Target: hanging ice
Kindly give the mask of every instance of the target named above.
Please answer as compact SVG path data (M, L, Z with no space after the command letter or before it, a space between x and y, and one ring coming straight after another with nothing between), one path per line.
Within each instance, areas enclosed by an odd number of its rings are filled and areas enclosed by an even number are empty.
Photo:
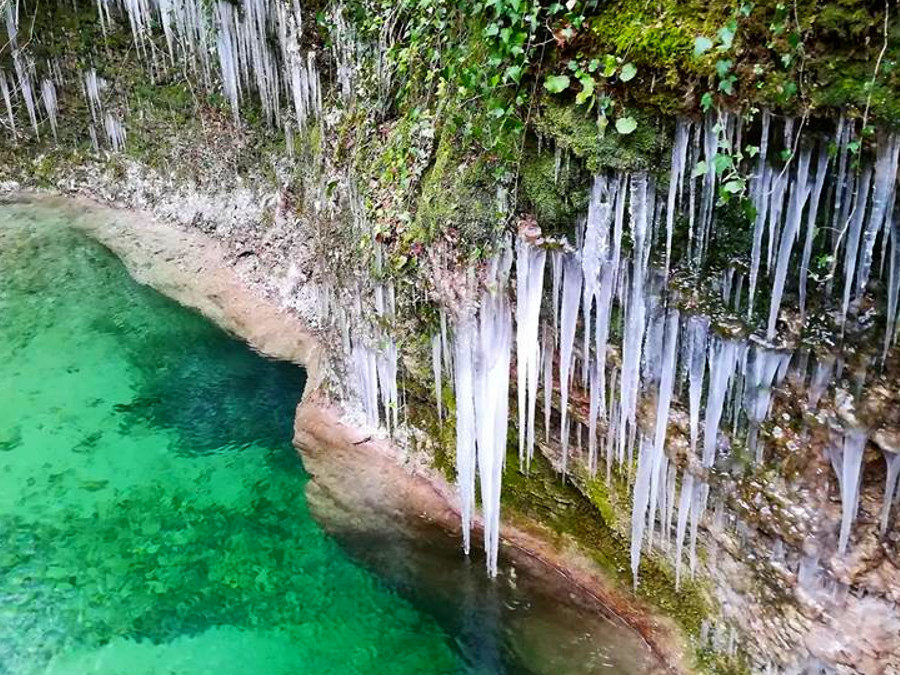
M516 271L517 302L516 309L516 344L519 435L519 466L530 466L535 440L535 422L538 379L540 367L539 362L538 333L546 253L543 249L535 248L521 238L516 241L517 256Z
M570 381L572 358L581 292L582 276L580 263L575 256L567 255L564 259L564 274L562 294L559 372L560 384L560 399L562 463L562 469L564 476L567 470L568 450L568 434L566 433L568 416L568 393Z
M838 551L842 554L846 551L849 540L852 525L858 509L862 459L867 441L867 433L864 429L856 428L849 428L844 431L843 443L841 450L835 447L831 448L831 460L838 479L841 494L842 516L839 537Z

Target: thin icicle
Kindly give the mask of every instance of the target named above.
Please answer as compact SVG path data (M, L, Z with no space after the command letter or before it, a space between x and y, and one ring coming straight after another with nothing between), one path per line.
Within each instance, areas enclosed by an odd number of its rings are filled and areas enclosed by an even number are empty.
M562 456L562 470L564 476L567 470L568 450L568 434L566 433L568 417L568 395L572 358L581 292L582 278L581 265L575 256L567 255L564 260L564 277L563 282L561 315L559 376L560 380L560 402L561 426L563 433L561 438Z
M801 323L805 323L806 309L806 290L809 273L809 267L814 239L816 234L816 221L819 205L827 171L829 159L827 144L821 142L816 170L815 183L810 198L810 205L807 219L806 236L802 253L799 277L799 304Z
M872 199L872 207L863 236L856 282L855 296L857 300L863 296L870 272L876 239L885 222L889 205L893 200L896 187L898 168L898 156L900 156L900 136L893 134L884 136L880 139L874 172Z
M858 509L862 459L867 441L867 433L864 429L856 428L845 429L841 450L835 447L831 449L831 460L837 476L841 494L842 510L842 516L839 537L838 551L842 554L846 552L850 536L852 525Z
M798 235L803 212L811 190L808 184L808 176L810 161L810 151L807 147L800 152L796 173L794 177L794 187L785 224L781 234L781 240L778 250L775 275L772 288L766 338L770 340L774 339L777 321L781 305L783 292L794 242Z
M665 279L668 280L670 268L672 241L674 226L676 203L677 196L682 189L687 158L687 149L690 126L690 121L684 118L679 118L676 123L675 136L672 153L670 169L669 186L666 208L666 243L665 266Z
M431 337L432 366L435 396L439 423L443 422L442 384L441 344L440 335L436 334Z
M844 259L844 288L840 321L841 325L845 321L850 301L854 278L861 235L861 231L868 202L870 184L872 173L871 167L867 167L862 170L852 212L846 223L846 243Z

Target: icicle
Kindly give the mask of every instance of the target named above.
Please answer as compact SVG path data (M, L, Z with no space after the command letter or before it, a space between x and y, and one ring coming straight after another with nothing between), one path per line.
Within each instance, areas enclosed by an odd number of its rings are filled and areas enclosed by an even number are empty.
M676 552L675 556L676 578L676 590L680 588L680 583L682 563L682 556L683 548L691 506L693 500L694 484L694 477L686 468L682 475L682 482L678 510L678 517L676 527Z
M892 134L880 138L874 173L872 200L872 206L863 237L856 283L855 298L862 299L870 272L876 239L884 224L889 204L893 201L898 169L898 155L900 155L900 136Z
M104 120L104 127L109 144L114 152L118 152L124 148L126 139L126 133L125 129L119 120L107 111Z
M668 280L670 268L672 240L673 236L676 202L677 196L682 188L687 157L687 149L690 121L680 117L676 123L675 138L673 146L670 169L669 186L666 208L666 245L665 268L665 279Z
M861 477L861 466L867 440L867 434L865 430L857 428L844 430L843 446L841 450L831 448L831 459L837 476L841 494L842 514L838 549L841 554L845 553L849 540L851 528L858 509L859 493L859 488Z
M702 461L703 467L709 467L713 465L716 452L719 426L725 402L725 398L734 368L737 354L737 344L731 341L719 339L714 339L712 343L709 356L709 386L704 423L704 439Z
M638 572L644 528L646 523L645 515L650 494L650 485L654 450L650 439L642 435L639 446L638 467L633 494L632 523L630 553L633 584L636 589L638 581Z
M804 148L800 154L794 180L795 184L784 228L781 233L781 239L778 251L775 276L771 293L769 317L766 336L769 341L773 340L775 336L777 319L779 314L788 267L794 242L798 235L803 211L811 189L808 185L808 173L810 161L810 152L808 148Z
M790 357L786 354L781 353L755 346L751 352L749 371L744 383L744 405L749 422L748 451L755 456L755 460L758 464L762 459L763 449L758 443L758 434L760 425L768 415L771 399L773 383L779 370Z
M434 387L439 423L443 421L442 386L441 342L439 333L431 337L432 366L434 381Z
M57 114L58 104L55 86L51 80L47 79L41 82L42 102L47 113L51 128L52 133L55 140L57 139Z
M497 292L485 291L482 295L479 317L474 389L477 459L484 525L484 539L488 574L493 577L497 575L497 558L499 546L499 525L501 480L506 451L508 412L509 367L512 342L511 308L502 287ZM500 277L504 276L509 266L502 253L497 265L501 268Z
M801 321L801 325L805 323L806 309L806 287L809 274L809 264L811 256L813 242L816 232L816 221L821 195L825 180L829 160L827 144L821 142L816 171L815 182L810 199L810 206L807 218L806 236L802 253L799 277L799 305Z
M568 393L570 372L581 291L582 277L581 267L578 260L573 255L567 255L564 260L565 270L562 293L559 378L560 378L560 402L561 425L563 430L567 429L568 411ZM567 470L568 448L568 435L564 433L561 439L562 453L562 470L564 476Z
M771 170L766 163L769 140L769 133L771 114L764 110L762 118L762 130L759 157L751 191L751 196L756 212L754 224L749 283L748 318L752 316L754 305L755 293L760 263L762 235L768 208L771 179Z
M529 466L533 455L535 435L535 418L539 368L538 332L546 252L535 248L522 239L516 241L517 255L517 273L516 341L518 388L519 454L520 467Z
M597 468L597 423L601 406L600 394L603 384L601 380L601 374L595 365L591 370L590 380L588 430L588 468L589 472L592 477L596 476Z
M900 473L900 453L884 451L884 456L887 470L882 509L880 519L880 527L882 535L887 534L890 512Z
M850 300L860 241L862 225L868 202L869 189L872 172L871 167L866 167L862 171L852 212L849 218L845 223L847 240L844 259L844 288L840 322L842 325L846 318Z
M11 100L9 87L5 73L0 69L0 93L2 95L6 108L9 124L11 134L14 136L16 128L15 125L15 118Z
M882 361L886 360L887 353L897 332L898 326L898 300L900 300L900 219L895 212L890 215L891 220L889 226L891 230L891 259L889 271L885 334L882 357Z
M647 182L645 174L635 174L631 179L630 221L633 242L631 284L626 312L626 322L622 349L621 404L619 435L619 455L621 456L625 448L627 430L633 435L636 425L636 417L642 345L643 341L646 308L645 303L644 253L647 242ZM631 453L631 444L627 447Z
M706 356L706 344L709 322L703 317L695 316L690 318L687 324L688 338L688 356L687 361L689 368L689 413L690 425L689 430L691 453L695 457L699 433L699 426L700 406L703 386Z
M546 322L542 331L543 363L543 370L544 380L543 384L544 402L544 419L545 441L549 442L550 436L552 405L553 381L553 363L554 341Z
M473 347L476 339L476 332L471 318L465 318L456 327L453 341L454 349L456 408L456 465L457 483L460 495L460 504L463 538L463 549L466 555L470 553L471 522L475 499L475 477L476 455Z
M669 416L669 411L674 388L676 367L677 345L679 326L679 311L674 309L669 312L666 324L665 342L658 396L653 444L658 459L662 457L664 452ZM654 483L658 480L664 480L664 475L659 475L659 464L657 463L654 472ZM651 500L651 507L650 516L653 517L653 510L654 502Z
M552 277L552 294L553 316L553 329L557 348L559 345L560 332L559 327L560 296L562 277L562 252L554 249L551 253Z

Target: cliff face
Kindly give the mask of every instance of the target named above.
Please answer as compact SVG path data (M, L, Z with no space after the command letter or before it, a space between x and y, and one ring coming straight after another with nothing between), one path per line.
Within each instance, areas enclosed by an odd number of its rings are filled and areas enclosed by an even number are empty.
M56 190L84 191L214 235L228 245L235 268L302 315L329 347L321 387L365 423L389 433L461 487L463 513L476 507L476 471L484 520L530 517L580 545L612 578L676 619L695 645L698 668L719 671L889 672L900 667L896 509L890 510L900 462L900 354L895 347L900 261L900 219L897 215L897 22L878 2L718 4L550 3L356 2L323 6L246 0L240 3L61 4L35 13L28 3L5 8L10 40L0 56L5 116L0 180Z

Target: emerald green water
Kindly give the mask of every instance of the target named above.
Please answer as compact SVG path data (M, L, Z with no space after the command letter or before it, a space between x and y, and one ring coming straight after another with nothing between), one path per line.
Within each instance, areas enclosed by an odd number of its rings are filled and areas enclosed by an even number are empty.
M4 206L0 208L0 673L254 674L303 673L439 673L463 671L465 665L440 626L353 561L310 519L303 493L306 477L290 443L293 413L305 380L300 368L263 359L198 316L133 281L109 251L64 226L64 216L25 207Z
M525 675L571 673L637 674L659 672L659 665L631 631L575 601L553 572L522 568L501 556L501 578L488 580L478 551L470 561L460 554L458 538L420 519L333 504L327 490L306 491L310 481L290 443L295 406L305 385L301 368L264 359L196 314L133 281L113 254L69 225L92 214L67 207L0 203L0 675L219 675L463 673Z

